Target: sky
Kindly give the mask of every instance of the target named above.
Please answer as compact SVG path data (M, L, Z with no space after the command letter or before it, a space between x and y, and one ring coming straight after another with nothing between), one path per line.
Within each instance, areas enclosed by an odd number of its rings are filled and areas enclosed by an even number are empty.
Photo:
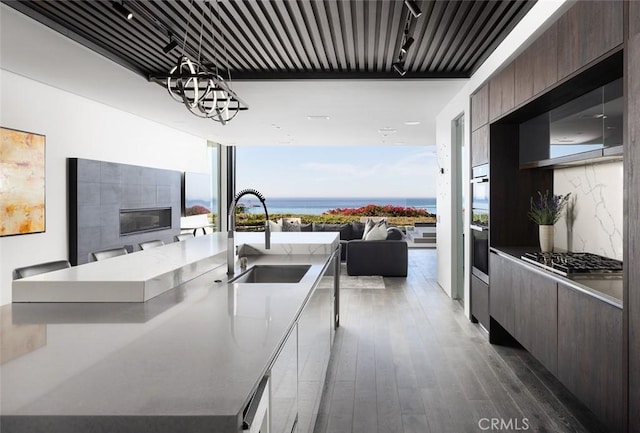
M289 146L237 146L236 151L236 165L237 169L236 186L237 191L247 188L255 188L268 197L436 197L436 178L438 168L435 146L357 146L339 147L335 146L313 147Z

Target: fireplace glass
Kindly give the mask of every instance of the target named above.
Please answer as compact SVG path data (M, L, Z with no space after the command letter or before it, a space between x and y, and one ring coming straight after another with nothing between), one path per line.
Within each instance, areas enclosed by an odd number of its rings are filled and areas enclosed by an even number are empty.
M120 234L121 236L168 229L171 229L171 207L165 208L128 209L120 209Z

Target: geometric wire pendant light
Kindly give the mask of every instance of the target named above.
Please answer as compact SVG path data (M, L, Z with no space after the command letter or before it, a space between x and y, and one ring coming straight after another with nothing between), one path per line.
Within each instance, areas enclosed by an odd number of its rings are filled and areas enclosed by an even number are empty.
M229 81L225 81L218 73L217 55L214 60L215 70L213 71L206 67L202 58L202 45L204 34L204 24L200 28L197 57L194 61L186 55L186 48L188 36L189 22L187 22L181 54L175 66L164 76L157 76L153 78L165 81L168 92L175 101L183 103L190 112L198 117L211 119L224 125L235 117L239 111L248 110L248 106L234 93L230 86L230 73L228 72ZM204 1L204 7L208 7L211 24L211 45L215 44L213 16L211 4L213 0ZM191 18L194 0L190 0L189 21ZM226 51L223 37L221 37L223 47ZM222 35L222 26L218 25L220 33Z

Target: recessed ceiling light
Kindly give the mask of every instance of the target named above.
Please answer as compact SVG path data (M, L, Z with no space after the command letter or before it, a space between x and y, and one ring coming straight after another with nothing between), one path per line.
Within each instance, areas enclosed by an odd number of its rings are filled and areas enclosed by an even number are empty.
M388 134L397 132L397 130L393 128L387 127L385 127L378 130L378 132L382 134Z
M323 115L308 115L307 118L309 120L329 120L329 116Z
M405 121L404 124L408 126L415 126L420 124L420 121Z

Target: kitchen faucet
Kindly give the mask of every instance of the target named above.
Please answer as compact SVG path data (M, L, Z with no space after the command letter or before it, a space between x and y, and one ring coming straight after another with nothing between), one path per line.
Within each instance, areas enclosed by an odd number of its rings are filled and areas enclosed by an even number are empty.
M270 238L269 217L265 198L261 193L254 189L245 189L236 194L230 205L228 215L228 228L227 265L227 275L234 275L235 264L234 241L235 217L235 212L237 204L240 198L246 195L254 195L259 199L263 206L265 214L265 249L270 249Z

